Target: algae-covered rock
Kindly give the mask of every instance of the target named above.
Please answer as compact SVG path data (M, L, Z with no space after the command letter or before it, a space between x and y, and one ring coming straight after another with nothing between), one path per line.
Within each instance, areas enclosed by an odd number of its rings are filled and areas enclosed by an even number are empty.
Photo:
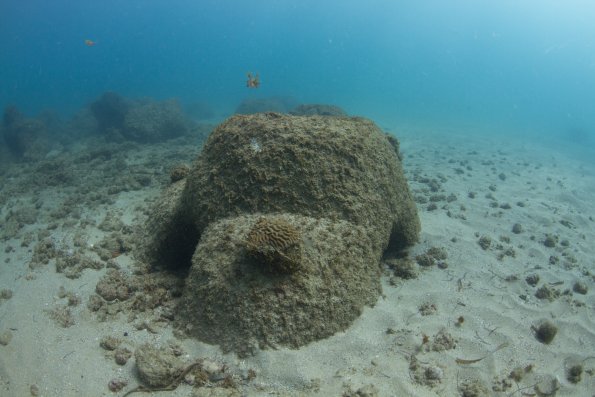
M416 241L420 227L415 205L412 199L397 155L383 132L370 120L360 118L312 116L291 116L272 113L244 116L238 115L228 119L215 129L208 139L189 176L183 197L185 207L201 232L211 221L246 213L290 212L310 216L343 219L359 225L368 225L377 239L387 245L391 236L391 243L397 246L406 246Z
M139 377L148 387L163 387L171 384L183 369L183 362L169 350L165 348L158 348L149 344L144 344L137 348L134 354Z
M347 328L361 313L365 305L373 305L381 292L379 263L381 252L379 244L371 240L367 228L344 221L335 221L295 215L284 214L267 216L271 222L282 220L299 232L302 251L299 266L290 270L273 268L267 257L255 257L250 254L250 235L253 228L263 219L263 215L248 215L225 219L211 224L203 234L192 260L192 266L186 283L182 307L182 320L191 326L191 333L208 343L219 344L226 351L232 350L242 354L248 354L257 348L276 347L283 345L296 348L309 342L327 337Z
M287 346L295 348L346 329L367 305L373 305L380 294L380 260L386 249L399 250L417 241L420 228L419 219L402 170L397 146L372 122L362 118L266 114L232 116L213 131L187 177L170 186L155 206L145 230L144 258L154 265L175 267L190 266L177 321L186 331L202 340L242 354L250 353L256 348Z

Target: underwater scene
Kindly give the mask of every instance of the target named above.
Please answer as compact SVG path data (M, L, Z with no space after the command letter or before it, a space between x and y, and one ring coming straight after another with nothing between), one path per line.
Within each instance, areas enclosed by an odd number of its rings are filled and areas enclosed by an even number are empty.
M555 1L269 0L126 0L79 1L1 0L0 17L0 396L320 397L496 397L595 396L595 26L595 2L584 0Z

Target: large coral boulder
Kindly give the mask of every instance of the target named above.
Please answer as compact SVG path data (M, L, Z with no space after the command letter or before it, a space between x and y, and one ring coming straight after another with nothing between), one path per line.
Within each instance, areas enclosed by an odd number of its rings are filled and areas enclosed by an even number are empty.
M187 252L190 268L177 318L184 329L204 341L220 345L224 350L246 355L258 348L287 346L295 348L346 329L367 305L373 305L380 294L380 260L386 249L401 249L417 241L420 228L415 205L411 197L400 163L397 146L371 121L361 118L317 116L296 116L268 113L245 116L233 116L214 130L186 179L175 183L157 204L154 215L146 228L148 235L146 243L148 260L155 263L179 266L180 252Z
M362 118L309 116L291 116L272 113L263 113L252 115L231 117L214 130L191 171L183 198L185 207L200 232L211 222L226 217L249 213L289 212L320 218L343 219L359 225L368 226L386 249L392 232L391 243L397 246L408 246L416 240L419 229L419 220L397 154L387 138L372 121Z

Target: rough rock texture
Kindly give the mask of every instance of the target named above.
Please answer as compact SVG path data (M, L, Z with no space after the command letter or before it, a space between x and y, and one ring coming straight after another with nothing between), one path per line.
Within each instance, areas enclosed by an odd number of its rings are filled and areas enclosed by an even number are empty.
M208 343L218 344L226 351L232 350L241 355L250 354L258 347L263 348L283 345L296 348L309 342L327 337L347 328L360 314L364 305L373 305L380 293L380 246L369 238L366 228L347 222L285 214L270 216L274 220L282 219L300 231L304 250L299 268L292 271L272 269L267 262L251 256L246 249L249 244L246 239L254 225L263 218L259 215L247 215L215 222L204 232L192 261L192 268L186 283L182 315L183 320L192 326L192 333Z
M166 348L158 348L148 344L144 344L137 348L134 354L139 377L148 387L163 387L169 385L179 374L183 367L182 361Z
M392 245L407 246L416 240L420 226L415 207L395 151L385 136L373 122L362 118L346 118L315 116L288 116L272 113L231 117L216 128L208 139L189 176L183 197L184 205L200 233L211 221L246 213L290 212L315 217L343 219L359 225L369 225L377 241L385 240L385 247L392 230Z
M249 354L256 348L283 346L298 347L346 329L367 305L373 305L380 293L380 260L386 249L401 249L417 241L420 228L416 210L398 159L398 149L371 121L360 118L286 115L268 113L245 116L233 116L216 128L208 139L187 178L174 183L157 203L145 232L145 258L154 265L181 266L184 261L191 264L178 317L179 325L202 340L242 354Z

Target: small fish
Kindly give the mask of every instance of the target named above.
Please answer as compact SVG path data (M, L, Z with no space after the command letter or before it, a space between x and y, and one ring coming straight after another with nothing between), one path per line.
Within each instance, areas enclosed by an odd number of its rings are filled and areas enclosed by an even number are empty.
M480 358L476 359L466 359L456 358L455 361L457 364L466 365L476 363L484 359L498 351L504 348L509 346L509 342L505 342L496 347L495 349L484 356Z
M258 88L260 85L259 73L254 76L253 77L252 73L248 72L247 75L247 81L246 86L249 88Z
M91 47L96 45L96 41L90 40L91 39L86 39L84 42L86 46L87 46Z

